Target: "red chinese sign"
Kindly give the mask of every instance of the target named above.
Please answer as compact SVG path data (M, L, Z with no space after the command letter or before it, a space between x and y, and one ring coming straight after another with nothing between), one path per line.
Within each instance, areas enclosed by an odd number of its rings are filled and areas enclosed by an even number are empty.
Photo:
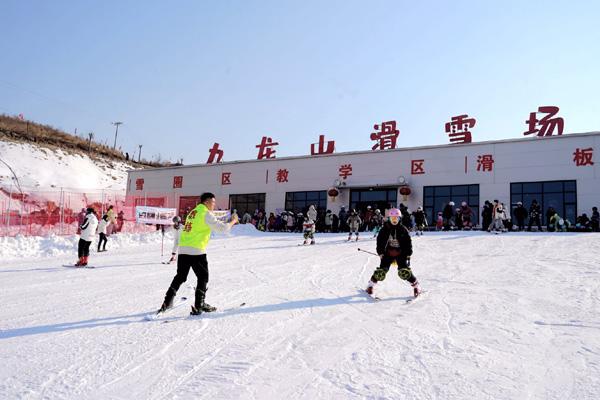
M479 155L477 161L477 171L488 172L492 171L493 169L493 164L494 162L493 157L490 153L485 155Z
M339 176L343 179L347 179L347 177L352 175L352 165L350 164L343 164L345 165L341 165L338 170L339 172Z
M370 139L374 141L378 141L378 143L373 146L372 150L380 149L378 150L392 149L396 149L396 142L399 135L399 131L396 127L396 121L387 121L380 124L375 124L374 127L375 130L379 130L379 132L375 132L370 134Z
M230 185L231 183L231 172L223 172L222 175L221 184L224 185Z
M173 188L182 188L183 181L183 177L181 176L174 176L173 181Z
M421 174L425 174L424 165L424 159L419 159L421 160L411 160L411 173L412 175Z
M266 159L275 158L274 154L277 151L271 148L279 144L278 142L273 142L271 137L263 136L260 144L255 146L259 151L257 159L260 160L266 158Z
M280 169L277 171L276 178L277 182L281 183L286 182L288 182L288 178L289 172L287 169Z
M219 149L219 143L214 143L212 148L210 149L209 150L209 157L207 161L207 164L211 164L215 162L215 157L217 158L216 163L220 163L222 159L224 154L223 150Z
M143 190L144 183L144 179L143 178L139 178L137 179L136 180L136 190Z
M468 118L468 114L456 116L451 118L451 121L445 124L445 131L449 133L450 143L472 143L472 137L471 133L469 129L474 127L477 121L473 118Z
M559 107L553 106L542 106L538 108L538 112L531 112L529 119L525 122L528 123L528 131L524 132L524 136L537 133L537 137L552 136L555 128L558 130L557 135L562 135L564 127L564 121L562 117L551 118L559 112ZM543 113L549 114L538 120L536 114ZM535 127L539 125L539 129Z
M574 157L573 160L576 164L576 166L581 166L594 165L594 162L592 161L593 153L593 148L589 148L583 149L577 148L575 152L573 153Z
M328 154L330 154L334 152L335 148L335 141L327 141L327 147L325 150L325 139L324 135L320 135L319 137L319 141L320 142L311 144L311 155ZM316 146L318 148L315 150Z

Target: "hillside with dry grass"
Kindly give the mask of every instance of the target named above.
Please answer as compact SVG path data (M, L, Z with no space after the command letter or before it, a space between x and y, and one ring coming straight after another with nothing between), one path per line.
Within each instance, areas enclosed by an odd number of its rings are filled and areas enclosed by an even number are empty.
M169 162L149 161L142 159L138 162L131 159L127 161L125 155L120 151L94 141L70 134L50 126L2 114L0 117L0 140L25 143L34 143L38 146L54 149L58 148L62 150L87 156L94 159L99 158L116 161L126 162L135 168L168 166L173 165L179 165Z

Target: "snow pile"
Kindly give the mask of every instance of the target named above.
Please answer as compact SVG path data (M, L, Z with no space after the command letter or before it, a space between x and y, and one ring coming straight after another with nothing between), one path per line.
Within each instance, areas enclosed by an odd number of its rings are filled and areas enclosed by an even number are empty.
M30 236L18 235L14 237L0 237L0 258L6 260L24 258L38 258L63 256L76 254L79 236L75 235L65 236L49 235L51 236ZM152 233L121 233L109 236L107 247L112 250L122 249L126 249L144 244L155 243L161 243L161 232L154 232ZM165 237L165 242L172 243L172 234L166 232ZM96 241L92 244L91 251L94 252L94 244L98 244Z
M127 170L133 168L126 163L115 161L94 160L78 153L41 147L26 143L17 143L0 140L0 158L13 169L24 192L35 190L40 191L48 191L63 188L67 190L106 190L125 191L127 182ZM4 163L0 163L0 186L9 192L11 184L14 184L12 172Z
M79 236L75 235L61 236L54 235L44 236L31 236L17 235L13 237L0 237L0 258L5 260L18 259L23 257L27 258L42 257L52 257L68 255L72 255L76 252ZM122 249L126 249L137 246L153 243L160 243L162 239L162 233L158 231L149 233L119 233L108 237L108 248L112 250ZM263 236L266 234L259 231L251 224L233 226L230 232L222 235L214 234L215 237L241 236ZM165 249L170 252L173 240L172 228L167 228L164 237L164 241ZM92 252L94 252L94 246L92 245ZM98 244L95 240L94 244Z

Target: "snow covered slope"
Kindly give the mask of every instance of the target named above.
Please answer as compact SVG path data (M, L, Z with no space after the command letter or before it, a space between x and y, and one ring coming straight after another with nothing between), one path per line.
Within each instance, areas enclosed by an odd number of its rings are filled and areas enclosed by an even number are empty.
M127 182L127 170L132 168L123 162L93 160L88 157L70 151L55 150L26 143L17 143L0 140L0 158L9 165L14 171L24 192L35 189L39 191L60 189L61 187L66 189L119 190L125 191ZM8 191L12 181L13 175L10 170L5 164L0 162L0 186Z
M357 251L357 246L373 250L374 240L346 243L342 235L317 235L317 246L299 247L300 235L284 234L237 235L213 240L209 247L210 280L207 301L223 311L190 320L188 306L175 309L162 320L147 322L144 317L158 307L175 272L175 265L160 265L160 244L156 242L115 249L89 257L96 268L80 270L60 266L75 261L73 255L3 261L0 266L0 397L36 399L328 399L600 399L600 234L517 234L433 233L414 240L413 270L428 293L412 304L405 304L411 288L397 277L395 266L378 289L383 300L375 303L360 293L377 264L378 258ZM192 273L178 294L192 297L194 281Z

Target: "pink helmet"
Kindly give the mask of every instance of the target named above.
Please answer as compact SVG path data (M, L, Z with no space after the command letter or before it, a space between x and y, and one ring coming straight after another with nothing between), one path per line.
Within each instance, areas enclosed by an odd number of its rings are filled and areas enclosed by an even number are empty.
M389 217L394 217L401 218L401 212L400 210L396 208L391 208L389 212Z

